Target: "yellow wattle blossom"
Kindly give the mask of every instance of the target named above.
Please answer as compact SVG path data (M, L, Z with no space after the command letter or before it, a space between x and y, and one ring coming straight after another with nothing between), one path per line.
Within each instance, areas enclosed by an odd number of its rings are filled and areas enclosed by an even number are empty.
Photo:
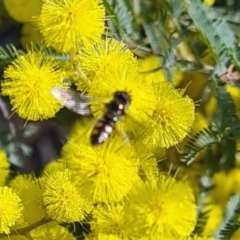
M75 239L72 234L68 231L68 229L64 227L59 225L55 222L51 222L36 228L29 232L32 238L32 239L37 240L71 240Z
M30 225L36 222L45 217L46 217L46 212L44 207L43 204L42 189L39 185L39 181L32 175L17 175L10 183L10 185L22 200L24 206L24 210L23 217L24 215L24 220Z
M164 147L168 148L179 143L184 139L191 129L195 118L194 109L194 104L192 100L186 96L183 96L184 92L183 90L178 90L174 89L170 83L166 82L163 82L154 84L155 95L157 99L157 103L155 109L153 113L150 117L148 121L143 128L143 132L144 140L145 144L151 147Z
M0 187L0 213L1 211L0 218L0 233L10 234L10 227L13 227L18 219L20 218L23 212L23 207L21 199L18 196L11 188L7 187Z
M71 136L62 153L61 159L67 162L67 167L71 169L78 180L78 188L82 195L94 202L99 202L110 203L119 201L123 199L137 181L139 181L138 171L139 163L139 159L132 147L123 142L122 138L114 136L108 141L101 145L93 147L90 143L89 137L86 133L91 123L88 123L85 127L79 124L74 127L74 131Z
M3 95L8 95L13 108L19 116L26 119L35 121L53 117L58 110L63 106L53 97L50 91L54 86L62 86L62 80L66 73L58 67L58 63L51 57L44 56L44 54L40 52L29 51L27 54L18 56L7 68L4 72L4 80L1 85Z
M124 218L124 206L119 204L115 205L113 205L99 206L94 209L92 213L93 220L90 223L91 227L91 231L96 234L102 234L109 237L113 235L117 237L119 239L129 239L129 236L127 231L126 230L126 222Z
M104 31L104 23L105 13L103 5L101 0L50 0L44 0L41 13L39 17L40 25L41 32L47 44L55 48L59 51L64 52L68 52L72 50L77 51L81 49L81 43L84 43L90 40L96 42L100 41L101 35Z
M10 16L14 19L19 22L26 22L30 21L32 16L38 15L40 13L42 4L42 0L4 0L3 2L6 9Z
M112 38L105 39L100 41L102 42L96 43L90 42L85 44L81 50L77 58L79 62L81 68L84 72L90 79L91 81L95 78L98 78L101 74L106 78L111 77L111 73L118 69L122 69L122 67L126 66L130 66L137 65L137 61L133 54L123 43L116 40ZM86 86L83 81L80 79L75 82L79 90L84 91L89 90L89 86Z
M79 184L78 186L82 194L89 199L93 199L94 202L99 202L110 203L122 200L131 189L135 183L139 180L138 175L138 159L127 145L120 144L121 140L115 141L115 139L111 139L111 141L93 149L89 146L81 144L79 146L75 145L75 156L69 164L70 167L78 162L79 162L79 170L77 170L75 174L79 174Z
M104 104L109 103L113 99L114 93L118 91L120 92L124 91L129 95L130 99L130 103L128 108L126 111L126 116L122 118L122 121L119 121L116 126L120 129L124 129L126 131L139 132L139 127L140 127L137 123L143 124L148 121L150 121L150 116L152 115L156 101L153 88L151 84L146 83L137 70L137 66L123 66L122 68L116 69L112 71L110 75L102 75L100 76L92 82L89 92L89 94L93 99L91 102L91 108L95 116L98 117L102 116L106 110ZM94 100L95 99L99 100L101 104Z
M149 181L144 183L129 194L128 199L128 203L126 203L125 216L129 232L136 235L136 237L142 237L146 236L150 239L181 239L190 235L195 226L196 220L196 206L194 202L194 198L193 193L188 184L182 181L177 181L171 177L161 175L154 181Z
M9 169L10 165L7 159L7 157L6 153L2 150L0 148L0 187L4 186L6 181L6 179L8 175L10 170Z
M82 220L85 216L85 212L86 213L90 212L92 208L90 204L81 196L76 186L76 183L73 178L70 170L66 169L65 171L55 173L47 178L45 183L45 187L43 195L43 199L48 215L53 219L59 222L64 222L68 223Z

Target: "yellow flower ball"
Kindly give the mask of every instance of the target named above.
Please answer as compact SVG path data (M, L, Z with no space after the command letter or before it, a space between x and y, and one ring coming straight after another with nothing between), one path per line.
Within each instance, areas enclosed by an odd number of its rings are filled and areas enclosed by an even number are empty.
M18 196L11 188L7 187L0 187L0 213L1 211L0 220L0 233L10 234L10 228L14 226L16 222L21 216L23 212L23 205L21 200Z
M95 79L98 79L101 75L105 76L102 78L110 78L117 69L121 69L125 67L137 66L137 61L133 54L123 43L112 38L108 38L98 43L94 43L91 41L88 43L84 44L79 54L76 58L78 61L79 66L84 72L88 77L91 82ZM88 91L90 86L88 85L80 78L75 81L77 86L79 90L84 91Z
M124 210L125 214L124 216L129 233L133 235L138 239L145 236L149 239L183 239L191 234L195 226L196 220L196 205L194 201L194 196L192 191L186 182L182 181L177 181L173 178L165 175L160 175L160 176L144 183L132 190L128 196L126 206Z
M40 185L38 179L34 178L34 176L32 175L18 175L10 182L10 186L17 192L19 197L21 198L24 203L24 210L25 210L23 214L24 218L25 221L30 225L40 220L45 217L46 217L46 212L44 206L43 207L42 188L38 185Z
M50 1L48 0L44 0L41 12L39 17L40 25L40 29L43 36L47 44L53 47L62 52L77 51L81 50L81 43L84 42L84 43L91 40L98 42L100 41L101 35L104 31L105 9L102 4L102 0L67 0L63 1L55 0Z
M35 52L30 50L27 54L18 56L4 71L4 80L1 85L3 95L8 95L13 108L19 116L26 119L35 121L53 117L62 106L53 96L51 93L51 89L56 86L63 86L62 80L65 76L65 72L59 68L58 62L52 57L47 57L41 52Z
M22 22L28 22L31 18L32 17L37 15L40 13L42 5L42 0L4 0L3 2L6 9L10 16L17 21Z
M190 131L193 125L195 117L195 107L193 101L187 96L183 96L185 90L178 90L174 89L170 83L166 82L162 82L154 84L155 96L157 100L153 114L150 115L149 119L142 128L141 134L142 134L144 143L151 148L164 147L168 148L181 142L187 135Z
M120 240L121 239L131 239L128 232L127 231L126 222L124 218L124 205L120 204L115 204L117 205L113 205L99 206L94 209L92 213L92 219L90 223L92 232L95 233L100 234L99 239L105 238L110 240L115 238Z
M43 195L43 199L46 210L49 216L50 217L58 222L66 222L68 223L82 220L85 216L86 213L90 212L91 208L91 204L84 199L80 194L76 186L76 182L74 180L72 176L72 172L66 169L66 170L62 172L58 172L51 175L46 179L45 187Z

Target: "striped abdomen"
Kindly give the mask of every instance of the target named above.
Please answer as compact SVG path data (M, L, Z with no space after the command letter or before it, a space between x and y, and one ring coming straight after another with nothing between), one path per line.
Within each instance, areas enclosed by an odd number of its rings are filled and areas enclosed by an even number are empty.
M92 145L97 145L102 143L105 142L113 131L115 127L116 121L117 123L118 118L117 116L110 112L108 112L101 118L98 121L94 127L91 135L90 140Z
M120 92L115 92L115 93L112 100L107 104L106 105L106 112L102 118L100 118L94 127L90 139L92 145L97 145L102 143L106 141L106 140L110 135L113 131L115 127L115 125L121 116L124 116L128 107L130 103L130 97L127 93L123 91L118 91Z

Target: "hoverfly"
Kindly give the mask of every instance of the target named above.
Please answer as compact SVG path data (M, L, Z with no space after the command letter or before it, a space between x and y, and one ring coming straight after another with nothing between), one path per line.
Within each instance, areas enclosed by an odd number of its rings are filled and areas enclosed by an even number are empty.
M106 109L105 113L102 117L98 119L96 124L94 126L90 137L90 141L92 145L97 145L105 142L109 137L115 128L115 126L119 119L126 114L126 110L127 110L129 106L131 101L130 97L128 93L124 91L115 92L111 101L105 105ZM52 95L61 103L67 108L72 111L80 115L86 116L91 115L91 110L89 104L89 97L86 95L77 92L73 90L66 89L59 87L54 87L51 91Z

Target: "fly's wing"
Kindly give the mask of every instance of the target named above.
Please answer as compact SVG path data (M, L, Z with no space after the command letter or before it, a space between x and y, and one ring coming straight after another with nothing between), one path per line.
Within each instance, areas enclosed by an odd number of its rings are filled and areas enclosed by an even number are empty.
M89 104L89 100L88 96L77 92L73 90L61 88L62 87L55 87L51 89L51 94L61 103L67 108L72 111L80 115L82 115L87 116L92 114L91 111Z

